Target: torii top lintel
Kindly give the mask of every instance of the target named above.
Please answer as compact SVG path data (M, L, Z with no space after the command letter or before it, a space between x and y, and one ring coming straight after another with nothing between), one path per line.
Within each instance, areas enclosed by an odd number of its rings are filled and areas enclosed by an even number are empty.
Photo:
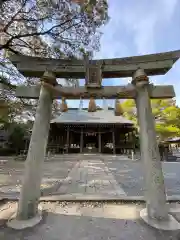
M105 78L130 77L132 76L134 72L139 68L143 68L145 70L146 74L150 76L155 75L162 75L169 71L173 65L180 57L180 50L175 51L161 53L131 57L110 59L91 60L91 64L101 66L102 72L102 77ZM41 77L45 71L50 71L56 74L56 77L63 78L85 78L84 60L54 59L27 56L23 55L14 55L10 57L10 60L24 76L31 77Z

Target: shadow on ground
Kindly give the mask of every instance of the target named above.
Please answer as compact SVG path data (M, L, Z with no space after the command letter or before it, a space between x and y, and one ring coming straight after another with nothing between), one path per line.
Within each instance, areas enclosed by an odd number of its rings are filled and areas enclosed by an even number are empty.
M44 203L43 207L44 211L44 216L42 222L34 228L21 231L12 230L4 226L0 227L0 240L35 240L39 239L48 240L89 240L91 239L96 240L108 239L117 240L142 240L140 239L149 240L180 240L180 231L175 231L171 232L167 231L160 231L146 225L139 217L139 211L143 206L127 205L105 204L95 203L97 204L83 203L51 203L47 204Z

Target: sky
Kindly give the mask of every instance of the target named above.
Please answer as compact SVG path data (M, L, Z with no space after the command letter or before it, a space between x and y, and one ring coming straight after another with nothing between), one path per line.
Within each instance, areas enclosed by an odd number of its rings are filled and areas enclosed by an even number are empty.
M103 34L101 38L101 46L100 51L95 53L95 58L116 58L132 56L177 50L180 49L180 16L179 12L180 6L180 0L125 0L109 0L109 13L110 19L108 23L100 29ZM166 75L160 76L150 77L150 80L155 84L169 84L174 85L177 104L180 105L180 60L178 60L170 71ZM113 79L103 80L103 85L124 85L128 83L128 78L124 79ZM79 103L71 100L68 104L72 107L77 107ZM113 106L114 104L112 100L108 101L108 106ZM84 101L83 107L88 107L88 101ZM102 101L97 101L97 104L101 106Z

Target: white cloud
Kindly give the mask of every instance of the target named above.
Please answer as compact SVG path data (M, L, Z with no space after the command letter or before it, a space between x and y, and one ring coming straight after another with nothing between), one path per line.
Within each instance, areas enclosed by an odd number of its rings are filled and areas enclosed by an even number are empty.
M107 25L102 28L101 49L99 53L96 53L95 58L114 58L152 53L174 49L173 45L174 41L171 42L171 38L167 38L169 42L165 42L168 35L168 30L179 28L177 19L174 19L174 15L177 8L177 3L179 6L179 0L140 0L136 1L132 0L109 0L109 14L111 19ZM151 77L150 80L157 84L176 84L175 89L178 103L180 104L180 99L178 99L178 93L180 90L180 84L178 84L180 76L180 62L178 61L173 68L164 76L159 76ZM128 79L110 79L104 81L104 85L120 85L128 83ZM177 37L177 42L180 37ZM162 40L164 36L164 43ZM85 104L88 104L88 100Z
M126 8L125 9L121 15L121 20L126 26L133 34L134 36L134 42L137 48L137 53L140 54L145 54L149 53L156 52L156 34L160 32L163 25L164 27L172 17L174 12L176 8L177 0L160 0L158 1L151 1L151 5L149 5L149 1L141 1L140 0L141 4Z

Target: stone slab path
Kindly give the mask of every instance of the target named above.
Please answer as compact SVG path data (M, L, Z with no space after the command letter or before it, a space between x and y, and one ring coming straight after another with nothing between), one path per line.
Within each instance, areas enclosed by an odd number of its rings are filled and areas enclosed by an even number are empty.
M41 200L106 200L110 199L137 200L143 200L145 188L144 181L144 176L143 163L140 161L132 161L126 156L100 155L80 155L68 155L54 156L44 163L44 174L41 187L42 196ZM23 177L24 163L13 161L12 159L5 162L0 162L0 198L18 199ZM164 162L162 164L164 175L167 195L169 200L180 200L180 162L172 163Z
M57 194L72 194L72 195L76 193L84 195L91 195L95 194L100 195L103 197L103 195L106 196L110 195L115 197L119 195L125 196L126 194L119 184L117 182L115 178L106 165L102 160L92 160L94 159L86 161L85 160L79 161L71 171L68 176L63 182L59 189L57 190Z

